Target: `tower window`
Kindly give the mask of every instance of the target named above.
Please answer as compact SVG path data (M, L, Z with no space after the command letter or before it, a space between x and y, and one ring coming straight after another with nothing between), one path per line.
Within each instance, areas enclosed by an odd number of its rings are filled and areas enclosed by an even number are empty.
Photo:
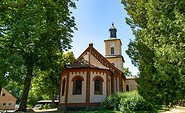
M111 54L114 54L114 48L112 46L111 50Z

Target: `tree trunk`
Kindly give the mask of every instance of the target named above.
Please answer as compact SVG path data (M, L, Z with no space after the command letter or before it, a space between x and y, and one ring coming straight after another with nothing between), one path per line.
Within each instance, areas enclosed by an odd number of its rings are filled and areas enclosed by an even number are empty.
M54 97L55 93L54 95L54 90L53 88L52 95L52 107L56 107L55 102L55 98Z
M0 93L1 95L2 86L0 84Z
M27 67L27 74L25 80L24 87L22 95L20 102L20 106L18 110L19 111L26 111L27 103L28 95L31 84L31 80L33 76L32 72L33 74L33 63L32 63L28 66Z
M51 74L50 74L52 78L52 89L51 93L52 91L51 97L52 95L52 107L56 107L55 102L55 83L54 79L55 81L54 77L54 73L52 71Z

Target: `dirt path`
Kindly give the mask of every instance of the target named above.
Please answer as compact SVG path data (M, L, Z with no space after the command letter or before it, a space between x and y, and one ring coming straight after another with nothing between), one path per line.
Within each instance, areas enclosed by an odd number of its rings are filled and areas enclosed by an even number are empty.
M169 111L163 112L160 113L185 113L185 107L182 107L178 106L174 108Z

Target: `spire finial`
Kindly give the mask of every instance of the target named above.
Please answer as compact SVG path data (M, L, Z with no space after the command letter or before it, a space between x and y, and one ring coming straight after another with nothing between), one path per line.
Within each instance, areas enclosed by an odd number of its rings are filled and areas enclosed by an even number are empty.
M112 26L114 26L114 23L112 21Z

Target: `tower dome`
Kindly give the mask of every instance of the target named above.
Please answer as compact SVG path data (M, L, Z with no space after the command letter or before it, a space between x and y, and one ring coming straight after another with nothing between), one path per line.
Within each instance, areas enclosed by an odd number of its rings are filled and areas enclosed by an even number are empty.
M110 29L109 30L110 34L110 38L117 38L116 35L117 30L114 26L114 23L112 23L112 25Z

